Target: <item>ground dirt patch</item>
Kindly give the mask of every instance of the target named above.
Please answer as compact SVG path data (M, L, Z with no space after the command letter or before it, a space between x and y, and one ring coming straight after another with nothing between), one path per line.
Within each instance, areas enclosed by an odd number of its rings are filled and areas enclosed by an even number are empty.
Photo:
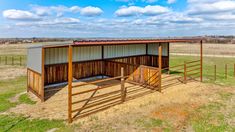
M203 84L199 82L191 82L187 84L183 84L164 89L162 93L156 92L151 93L112 107L103 111L98 112L86 117L80 118L74 121L74 124L81 124L79 130L118 130L123 131L127 130L132 131L139 131L146 130L145 126L140 124L136 123L138 119L146 119L152 118L158 120L162 120L166 122L167 126L154 126L150 125L149 130L156 130L168 127L170 123L171 129L178 130L184 129L186 122L190 113L200 106L208 102L216 100L220 96L217 94L213 94L220 91L222 87L218 86L209 84ZM8 113L14 113L27 115L33 118L56 119L60 119L67 120L67 97L66 93L67 89L66 87L55 94L44 103L39 102L35 105L20 104L16 107L9 110ZM126 86L131 86L135 89L141 88L130 84ZM116 86L111 88L112 90L120 87L121 86Z

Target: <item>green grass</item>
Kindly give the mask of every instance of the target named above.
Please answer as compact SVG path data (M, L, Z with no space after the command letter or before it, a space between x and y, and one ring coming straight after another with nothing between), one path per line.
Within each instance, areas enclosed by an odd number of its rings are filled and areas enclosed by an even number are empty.
M158 127L159 128L163 128L163 131L171 131L172 129L169 123L165 121L159 119L151 118L143 118L136 120L137 125L140 126L145 130L150 130Z
M58 128L57 132L58 131L65 132L63 131L69 132L76 128L77 130L79 127L79 125L75 125L71 126L66 125L63 120L58 120L34 119L30 119L26 117L19 115L12 114L10 115L0 115L0 132L10 131L11 132L44 132L51 129L56 128ZM12 107L14 107L19 104L23 103L30 104L34 104L37 103L29 99L27 94L24 94L19 97L19 101L14 103L10 102L9 99L22 92L26 90L26 78L27 77L24 76L13 79L7 80L1 80L0 83L0 113L5 111Z
M227 114L230 115L235 111L232 109L226 112L227 111L222 111L229 105L234 105L232 104L226 104L226 100L223 100L223 102L213 102L203 106L197 109L196 111L191 117L190 121L194 131L199 132L211 131L216 132L235 131L235 127L228 123L227 120L229 117L229 119L231 118L230 116L228 117ZM224 96L223 94L222 98L226 97L228 99L232 97L230 96Z
M204 82L209 83L215 83L221 85L229 86L233 86L235 85L234 70L235 59L233 58L229 58L211 57L204 57L203 64L203 78ZM182 64L184 64L185 61L190 61L197 60L201 59L199 57L189 56L181 56L174 55L170 56L170 67ZM228 78L225 78L225 64L228 64ZM214 80L214 65L217 65L217 71L216 80ZM173 74L177 74L177 71L175 71L173 72L175 73L171 72ZM183 72L183 70L178 70L181 72Z
M36 101L32 101L28 96L28 94L24 94L19 97L19 101L20 103L31 104L36 104Z
M221 99L226 100L230 99L233 95L233 93L227 92L220 92L219 94L221 98Z
M44 132L54 128L59 129L56 131L72 131L72 128L67 126L66 125L63 121L59 120L55 120L37 119L29 119L28 117L13 115L12 116L6 115L0 115L0 131L3 132L9 131L10 132Z
M7 110L12 107L14 107L18 104L17 103L13 103L9 101L10 98L15 96L17 94L26 90L26 78L24 75L23 77L19 77L14 79L8 80L1 80L0 83L0 112L2 112Z

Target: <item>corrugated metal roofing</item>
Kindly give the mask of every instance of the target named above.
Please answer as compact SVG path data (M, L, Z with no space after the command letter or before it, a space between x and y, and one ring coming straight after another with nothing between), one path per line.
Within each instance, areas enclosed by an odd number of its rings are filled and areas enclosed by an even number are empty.
M191 42L198 42L202 40L200 39L120 39L112 40L107 39L103 40L81 40L75 41L71 44L59 45L48 45L42 46L46 48L63 47L67 47L68 45L79 46L85 46L102 45L119 45L138 44L143 44L160 43L171 43L184 42L182 43Z

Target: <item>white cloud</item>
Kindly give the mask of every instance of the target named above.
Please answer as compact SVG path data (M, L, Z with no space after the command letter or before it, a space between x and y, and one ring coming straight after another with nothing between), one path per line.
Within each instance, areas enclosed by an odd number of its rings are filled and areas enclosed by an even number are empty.
M168 5L169 4L172 4L176 2L176 0L167 0Z
M157 0L141 0L144 2L149 3L153 3L159 1Z
M135 6L123 7L119 9L115 12L115 15L119 16L123 16L125 17L129 16L142 15L157 15L169 12L171 10L166 7L161 6L157 5L153 6L149 5L148 6L142 7Z
M193 0L188 1L190 2L189 9L188 8L188 13L193 15L208 14L218 13L225 12L233 12L235 9L235 1L228 0L222 1L218 0L220 1L214 1L213 3L213 1L209 3L208 0L206 0L203 2L197 2Z
M97 17L99 18L87 17L76 18L80 15L89 16L95 16L103 14L103 10L97 7L88 6L88 7L73 6L69 7L65 6L31 6L30 11L13 11L19 13L18 17L10 15L8 14L18 14L16 13L8 13L4 17L8 19L17 20L25 20L13 23L8 23L12 33L17 32L24 34L28 34L28 36L38 36L42 35L46 36L56 36L69 37L73 36L88 37L135 37L168 36L196 35L205 34L229 34L234 33L233 29L235 28L235 12L234 1L230 0L187 0L187 6L185 10L178 12L173 10L175 9L157 5L156 6L152 5L142 7L140 6L125 6L116 10L115 15L118 16L139 16L137 17L128 17L122 18L118 17L112 18ZM134 2L147 2L147 0L123 0L121 1ZM41 21L31 21L39 19ZM0 32L0 36L4 33Z
M32 5L32 11L34 11L37 15L41 16L54 15L54 14L58 17L62 17L66 12L69 13L79 13L84 16L98 16L102 14L103 13L102 9L101 9L98 7L89 6L85 7L74 6L70 7L62 6L63 5L55 6L46 6Z
M7 10L3 11L3 17L8 18L6 19L17 20L22 20L31 21L40 20L41 18L35 14L32 13L28 11L21 10L9 9L11 10Z
M80 14L84 16L98 16L102 14L103 12L100 8L96 7L89 6L84 8L83 7L80 11Z
M57 18L52 20L50 19L49 19L37 22L33 22L29 23L30 22L24 22L16 23L17 26L39 26L52 25L54 26L59 25L63 24L61 25L70 24L76 24L80 23L80 20L76 18Z
M71 8L70 6L70 10L75 13L80 12L81 8L81 7L76 6L72 6Z

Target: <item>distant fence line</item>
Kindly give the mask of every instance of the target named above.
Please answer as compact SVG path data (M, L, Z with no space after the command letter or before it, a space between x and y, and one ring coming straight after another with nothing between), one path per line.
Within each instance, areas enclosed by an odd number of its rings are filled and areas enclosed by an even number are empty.
M26 66L26 56L0 56L0 63L1 65L5 65L20 66Z
M221 67L219 68L217 67L222 65L212 65L211 69L212 71L208 73L210 74L205 75L205 77L208 77L208 75L212 77L213 78L206 78L208 79L216 81L216 80L224 78L222 79L228 79L228 77L234 77L235 79L235 63L233 64L224 64L223 69L221 69ZM204 72L208 72L207 70L204 70Z

